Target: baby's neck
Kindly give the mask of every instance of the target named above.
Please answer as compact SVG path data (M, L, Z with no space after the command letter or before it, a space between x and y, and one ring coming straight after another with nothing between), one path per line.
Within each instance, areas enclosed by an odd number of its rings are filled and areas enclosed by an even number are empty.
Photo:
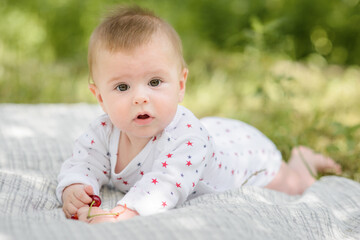
M139 154L149 141L152 138L133 138L129 137L126 133L121 132L119 141L117 163L115 167L115 171L116 173L120 173L131 161L133 159Z
M125 133L126 132L121 132L120 137L119 144L121 144L125 146L130 148L131 149L140 149L140 150L144 148L151 138L144 138L132 137Z

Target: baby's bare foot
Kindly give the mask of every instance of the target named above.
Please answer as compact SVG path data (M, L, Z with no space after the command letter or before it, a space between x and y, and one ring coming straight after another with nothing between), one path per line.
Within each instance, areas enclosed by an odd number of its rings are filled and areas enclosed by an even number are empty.
M315 152L309 148L302 146L300 146L293 149L292 152L291 157L288 163L289 167L290 167L299 172L300 175L306 179L310 177L312 178L316 177L319 172L329 172L337 174L341 174L341 166L332 159L321 154Z
M312 150L306 147L301 146L293 149L288 164L283 163L278 173L274 179L265 187L267 188L284 192L292 195L296 194L301 194L316 181L317 172L331 171L337 174L341 174L341 169L340 165L336 164L335 161L330 158L320 154L316 153Z

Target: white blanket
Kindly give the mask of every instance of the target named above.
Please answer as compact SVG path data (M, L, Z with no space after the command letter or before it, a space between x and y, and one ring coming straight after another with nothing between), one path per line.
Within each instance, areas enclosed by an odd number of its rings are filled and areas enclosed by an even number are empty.
M55 195L56 180L61 164L71 153L74 140L101 111L98 106L83 104L66 105L62 104L28 105L0 104L0 239L82 239L86 240L105 239L255 239L360 239L360 183L348 179L334 176L321 178L301 196L291 196L270 190L253 187L245 187L220 194L205 195L187 202L182 207L163 213L146 217L136 217L130 220L117 223L106 223L95 225L90 225L77 221L65 219ZM104 208L112 208L123 195L108 185L100 191Z

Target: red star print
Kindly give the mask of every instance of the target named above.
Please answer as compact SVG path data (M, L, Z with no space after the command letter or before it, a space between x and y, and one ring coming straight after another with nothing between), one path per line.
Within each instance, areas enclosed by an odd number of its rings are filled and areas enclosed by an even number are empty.
M192 128L192 125L191 124L187 124L188 129L189 128Z
M192 186L195 187L195 183L193 181Z
M221 162L218 166L219 166L220 169L222 166Z
M125 185L128 185L128 182L127 181L123 181L124 186Z
M156 185L158 182L156 178L154 179L152 179L152 183Z
M193 165L192 164L191 161L187 161L186 165L189 166Z
M106 126L106 122L101 122L102 127L103 126Z
M169 159L170 158L174 155L169 153L170 154L166 155Z
M157 137L155 135L152 141L156 141L157 139Z
M233 171L232 169L231 174L234 175L235 171L234 169Z
M107 174L107 171L103 171L104 174Z
M168 164L167 164L166 160L165 162L162 162L162 166L165 168L166 168Z
M164 203L162 200L162 206L165 207L167 206L166 200Z
M188 141L187 144L187 146L194 146L192 145L193 143L192 142Z
M94 144L96 142L93 140L92 139L91 144Z
M176 183L176 187L179 188L181 188L181 183Z
M144 175L144 171L140 171L140 175Z

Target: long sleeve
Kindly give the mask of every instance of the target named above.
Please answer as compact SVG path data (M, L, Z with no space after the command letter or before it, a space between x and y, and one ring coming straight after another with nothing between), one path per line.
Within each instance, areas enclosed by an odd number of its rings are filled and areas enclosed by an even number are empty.
M61 203L62 201L62 193L64 188L72 184L79 183L90 185L93 187L95 194L99 194L100 188L109 181L110 167L110 159L109 161L110 154L108 150L109 137L112 127L108 118L104 114L103 116L95 120L90 126L87 131L76 140L72 156L63 163L58 179L58 185L56 191L57 197Z

